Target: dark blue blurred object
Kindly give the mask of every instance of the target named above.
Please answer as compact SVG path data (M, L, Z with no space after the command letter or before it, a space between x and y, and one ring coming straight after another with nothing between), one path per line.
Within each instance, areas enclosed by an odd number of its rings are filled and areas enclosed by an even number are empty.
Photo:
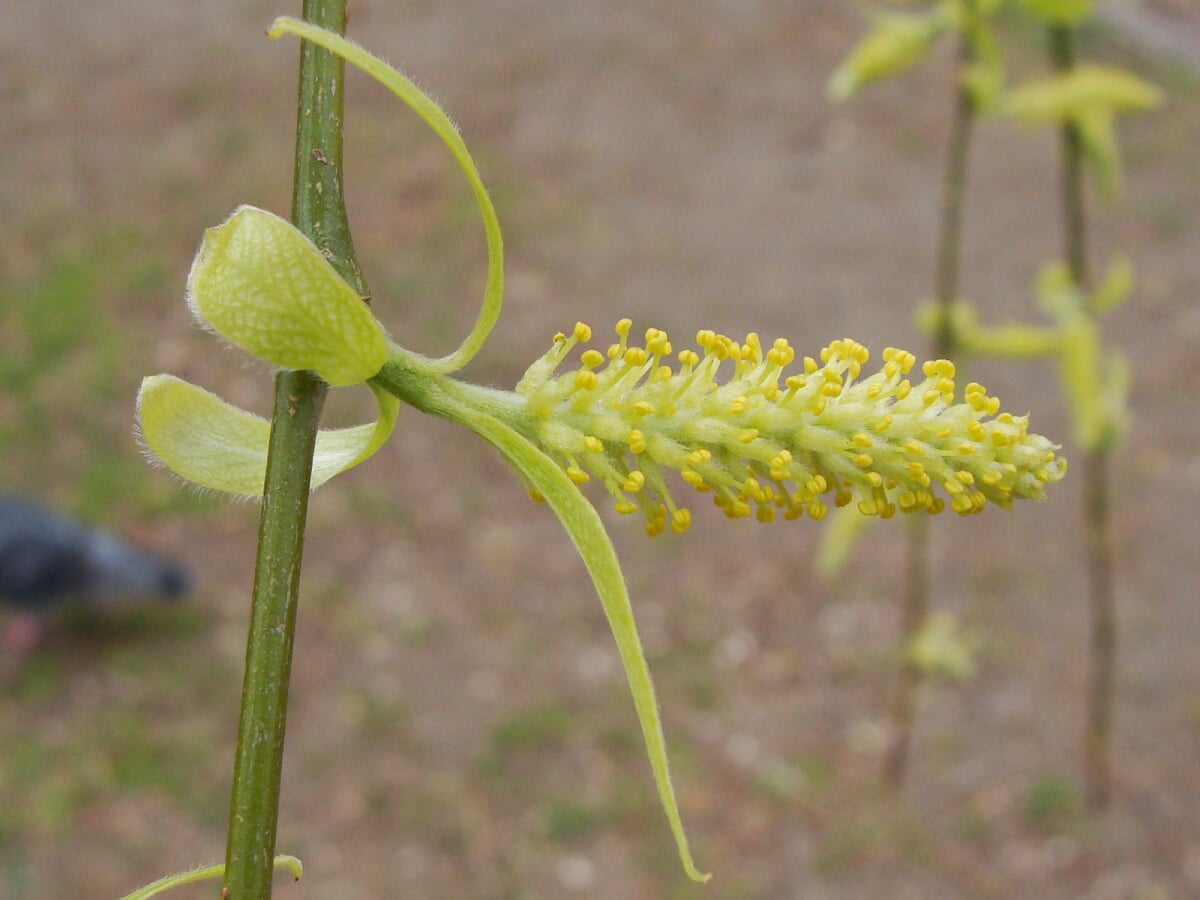
M89 526L23 498L0 494L0 600L26 613L41 615L72 602L99 608L133 598L179 598L189 591L191 579L188 569L180 563L134 545L106 531Z

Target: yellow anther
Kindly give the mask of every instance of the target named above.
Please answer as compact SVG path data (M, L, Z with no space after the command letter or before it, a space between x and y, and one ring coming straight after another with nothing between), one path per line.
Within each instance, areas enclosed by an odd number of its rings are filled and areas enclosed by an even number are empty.
M821 394L825 397L835 398L840 396L842 388L841 383L834 381L829 381L822 386L821 390Z
M698 355L694 350L686 349L679 352L678 357L679 362L682 366L693 367L698 364L700 359Z
M874 444L874 440L867 434L859 432L853 435L851 442L856 446L862 448L871 448Z
M615 324L615 332L619 337L623 338L627 337L632 327L632 320L628 318L622 318Z
M740 414L745 412L749 404L748 398L743 395L739 395L732 400L729 407L729 414Z
M638 508L636 503L628 500L619 500L614 505L614 510L621 515L628 515L636 512Z
M951 503L951 508L956 512L962 515L972 512L975 508L970 495L964 493L953 496Z
M882 488L884 480L883 477L880 473L872 471L867 473L866 477L869 483L875 488Z
M932 389L925 391L922 397L923 405L927 407L932 405L942 398L942 395L939 391Z
M587 370L582 370L577 372L574 380L573 385L576 390L591 390L595 388L598 382L598 378L594 372Z
M577 341L586 343L591 340L592 330L588 325L582 322L578 322L574 325L573 335Z
M711 451L705 448L700 448L691 453L688 458L690 463L694 465L700 465L710 460L712 456Z
M817 371L819 367L816 361L812 357L806 356L803 362L804 370L806 375L812 375Z
M875 501L871 499L864 499L857 504L857 508L860 513L866 516L873 516L878 514L878 510Z
M759 506L756 512L756 518L760 523L768 524L774 521L776 514L775 508L771 506Z
M587 450L593 453L602 453L604 450L603 442L598 438L592 435L586 435L584 438L584 445Z
M690 510L684 508L680 508L675 510L671 517L672 521L672 529L678 534L684 534L690 527L692 519Z
M530 486L528 489L528 494L533 501L539 503L545 503L546 501L544 496L537 488Z
M655 406L648 401L638 401L633 405L632 409L635 415L639 417L643 417L655 413Z
M588 349L581 354L580 361L583 366L587 368L595 368L603 364L605 358L603 354L594 349Z
M572 482L578 485L586 484L590 480L590 476L584 471L576 466L571 466L567 468L566 473Z
M626 442L634 454L640 454L644 452L646 448L646 442L644 433L637 429L632 429L626 438Z
M680 476L684 482L698 490L704 490L707 486L701 474L691 469L686 469L681 471Z
M625 350L622 358L625 363L634 366L639 366L644 365L648 358L647 352L644 348L638 347L630 347Z
M759 437L759 430L751 428L743 431L739 434L737 439L740 443L745 444L751 443Z
M927 360L923 365L923 371L927 378L953 378L956 370L953 362L945 359Z
M806 507L807 514L815 521L823 520L826 517L828 510L827 506L822 502L816 499L809 501Z
M621 486L622 490L631 493L635 493L643 488L645 481L645 477L644 473L638 470L630 472L625 481Z
M851 459L855 466L863 469L867 469L874 464L874 458L869 453L859 453Z
M752 499L760 503L764 502L765 496L763 491L757 480L752 476L743 481L742 494L748 499Z
M889 413L871 422L871 427L876 431L881 433L887 431L891 426L893 422L893 415Z
M964 485L973 485L975 480L973 474L968 471L962 470L955 473L955 476L958 481Z

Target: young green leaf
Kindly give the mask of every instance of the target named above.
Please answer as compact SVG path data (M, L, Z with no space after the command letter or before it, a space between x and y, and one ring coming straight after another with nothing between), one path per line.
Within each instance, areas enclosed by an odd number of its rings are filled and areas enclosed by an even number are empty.
M1009 115L1027 124L1056 123L1093 114L1099 111L1118 112L1151 110L1161 105L1164 96L1159 88L1123 70L1099 65L1082 65L1066 73L1028 83L1012 91L1006 100L1005 111Z
M924 14L879 14L873 17L871 29L835 71L828 82L827 92L832 99L844 101L865 85L897 75L916 65L928 55L934 39L944 30L948 23L942 14L937 10Z

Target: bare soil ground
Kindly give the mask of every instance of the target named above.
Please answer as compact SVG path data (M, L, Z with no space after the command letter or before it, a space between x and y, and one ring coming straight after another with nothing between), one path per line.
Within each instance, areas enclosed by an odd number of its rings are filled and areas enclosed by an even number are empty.
M1128 183L1120 206L1096 209L1095 258L1127 253L1139 268L1138 295L1109 322L1136 370L1130 443L1113 466L1122 642L1115 753L1120 787L1109 815L1090 817L1078 805L1086 624L1077 481L1068 477L1046 504L936 524L936 606L955 612L980 645L980 672L965 685L930 684L923 695L911 780L900 797L879 790L877 776L895 667L896 589L907 541L897 523L875 526L836 585L820 584L811 565L820 525L732 523L699 509L691 535L648 542L632 520L612 521L659 691L684 817L710 886L689 885L680 871L639 744L637 725L602 613L564 534L490 451L451 426L404 411L394 440L376 459L316 494L308 539L279 846L304 858L307 876L278 896L325 898L1134 898L1200 896L1200 418L1194 391L1200 378L1200 96L1195 78L1092 33L1088 54L1133 65L1168 88L1170 107L1123 128ZM130 434L132 399L141 375L168 370L265 411L270 377L190 326L181 296L184 274L201 232L243 202L288 211L296 45L262 37L273 15L298 10L253 0L99 4L3 3L0 55L0 329L7 381L0 397L0 486L33 492L141 535L193 562L202 581L191 607L61 623L32 658L4 667L0 703L0 897L110 898L166 872L221 858L257 510L189 496L141 463ZM830 107L822 86L862 27L854 4L752 0L424 2L354 2L351 34L412 73L453 112L493 191L506 231L510 285L503 320L469 377L508 387L557 331L583 318L601 332L625 314L687 340L698 328L785 335L806 354L841 336L922 349L910 312L931 286L939 168L949 108L949 55L844 107ZM467 329L482 287L482 240L465 186L440 147L381 89L353 76L348 109L348 187L352 220L379 314L405 346L442 353ZM990 316L1036 317L1028 285L1059 245L1053 137L990 121L980 127L968 200L964 292ZM1048 366L980 363L971 372L1044 433L1067 440L1069 428ZM1013 68L1040 69L1038 35L1009 28ZM368 407L355 395L331 407L330 420L349 422Z

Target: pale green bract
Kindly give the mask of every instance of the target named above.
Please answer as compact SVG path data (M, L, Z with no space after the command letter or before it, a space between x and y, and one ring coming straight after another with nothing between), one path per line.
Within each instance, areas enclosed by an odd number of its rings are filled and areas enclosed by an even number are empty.
M257 358L284 368L312 370L335 388L361 383L379 371L388 356L387 344L380 326L367 306L305 235L281 217L251 206L241 206L224 224L207 230L187 280L187 301L198 321Z
M180 477L199 486L249 498L263 495L270 424L266 419L229 404L214 394L168 374L144 378L137 400L137 415L143 442L157 460ZM317 435L311 480L312 489L372 456L392 432L399 408L399 400L373 385L381 416L377 423L335 430L321 430Z

